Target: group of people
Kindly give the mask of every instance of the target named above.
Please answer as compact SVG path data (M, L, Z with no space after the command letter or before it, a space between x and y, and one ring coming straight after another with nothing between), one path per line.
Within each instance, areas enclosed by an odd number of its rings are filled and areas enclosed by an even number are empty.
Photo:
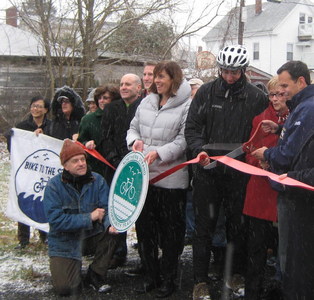
M278 218L279 236L278 263L283 282L284 299L311 300L314 295L312 283L314 269L311 215L313 208L311 191L281 185L263 177L251 176L220 164L210 169L211 157L225 155L232 144L247 143L261 122L266 134L254 145L255 151L235 158L257 167L314 185L311 152L313 141L312 111L314 88L310 83L310 74L306 65L299 61L291 61L283 65L267 84L268 94L250 83L245 73L249 60L247 49L239 45L225 47L217 54L218 78L204 84L200 79L185 80L180 65L173 61L147 62L143 74L143 92L141 79L136 74L125 74L121 79L119 89L112 85L102 85L90 92L88 103L94 102L98 109L86 115L81 98L72 88L64 87L57 90L52 103L53 121L48 120L46 116L50 108L49 101L41 97L31 99L31 117L16 127L49 135L64 141L60 156L63 172L49 180L45 190L44 201L45 213L50 226L48 238L51 274L56 291L62 295L78 293L82 287L81 270L82 255L95 254L84 281L100 292L111 291L106 279L108 268L123 264L127 256L126 233L119 233L110 225L108 215L108 191L115 171L87 154L72 140L77 140L90 149L96 149L112 166L117 167L128 151L141 151L149 167L150 179L192 158L198 158L199 163L190 170L186 167L149 186L145 204L136 224L140 268L136 270L144 277L141 285L135 288L135 292L143 294L157 288L156 298L166 298L175 291L178 263L188 232L193 246L194 287L192 300L211 299L209 273L211 254L216 252L214 238L217 233L217 223L223 226L227 245L219 245L220 261L224 262L224 279L228 287L239 296L244 296L250 300L262 299L263 274L274 225ZM27 244L19 239L21 248ZM192 230L186 232L186 223Z

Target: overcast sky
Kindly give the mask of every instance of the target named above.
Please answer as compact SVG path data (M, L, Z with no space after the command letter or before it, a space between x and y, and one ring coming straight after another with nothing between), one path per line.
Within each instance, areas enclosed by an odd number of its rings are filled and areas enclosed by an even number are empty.
M196 51L198 46L203 46L203 50L205 50L205 47L201 40L204 35L210 30L210 27L201 30L194 36L189 40L185 39L185 43L189 43L187 42L190 41L191 46L191 50L192 50ZM0 23L5 23L5 9L10 8L11 4L9 0L1 0L0 3ZM221 11L222 15L227 13L230 9L236 5L237 0L225 0L225 3ZM204 9L204 5L210 1L198 0L194 0L195 4L194 5L195 13L202 12ZM182 15L180 14L177 18L178 22L185 22L183 21L187 19L186 15ZM255 0L246 0L245 3L246 5L250 5L255 3ZM212 26L218 22L219 18L217 18L215 22L212 23ZM13 0L13 2L17 2L20 0ZM188 3L191 3L194 2L189 0ZM218 1L216 0L211 0L216 2ZM264 3L267 0L263 0Z

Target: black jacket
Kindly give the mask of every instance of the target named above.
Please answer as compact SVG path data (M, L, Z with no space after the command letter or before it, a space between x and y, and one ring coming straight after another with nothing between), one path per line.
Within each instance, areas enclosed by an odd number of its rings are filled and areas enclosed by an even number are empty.
M72 89L66 86L57 89L52 102L52 112L53 118L47 134L55 138L62 140L68 138L72 139L73 134L78 133L79 125L82 118L85 114L85 109L81 97ZM57 101L59 96L65 96L69 98L71 102L73 109L69 120L65 118L65 117L62 111L62 104Z
M185 136L188 146L192 152L192 156L196 157L200 152L205 151L201 148L206 144L211 143L243 143L249 140L253 118L263 112L268 106L268 99L265 93L248 82L242 75L242 80L233 88L229 89L222 77L201 86L197 92L191 104L186 123ZM206 150L210 156L223 155L227 153L225 151L213 150Z
M42 129L44 134L47 134L48 129L51 123L51 120L46 117L46 114L45 116L42 125L38 127L36 123L34 122L33 117L31 114L26 120L19 122L16 126L16 128L28 131L34 131L39 128L41 128ZM4 134L7 140L7 148L9 152L10 150L10 145L12 130L10 129Z
M143 98L140 97L127 107L123 99L118 100L110 103L105 106L101 122L101 132L100 151L104 158L110 162L116 168L125 155L129 152L127 148L126 139L126 134L132 120L135 114L137 107L140 103ZM108 184L112 181L108 178L106 178Z

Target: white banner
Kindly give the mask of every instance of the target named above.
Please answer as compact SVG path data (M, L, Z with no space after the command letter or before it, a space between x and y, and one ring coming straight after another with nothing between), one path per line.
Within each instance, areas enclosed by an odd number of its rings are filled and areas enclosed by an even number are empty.
M59 156L63 143L63 141L41 134L37 138L36 133L14 128L11 140L11 171L9 197L6 213L8 217L25 224L47 232L50 230L44 213L43 200L44 189L48 181L63 170L60 161Z

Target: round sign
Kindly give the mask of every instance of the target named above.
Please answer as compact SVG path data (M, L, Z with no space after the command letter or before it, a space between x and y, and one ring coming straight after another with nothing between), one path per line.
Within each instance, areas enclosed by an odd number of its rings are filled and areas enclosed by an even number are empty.
M136 221L140 214L146 199L149 181L149 171L147 162L144 162L144 155L139 152L131 152L123 158L115 172L111 185L109 195L109 205L108 209L110 222L112 226L116 228L118 232L123 232L128 230Z
M213 68L214 65L216 60L214 55L211 52L207 51L203 51L199 53L198 52L196 59L196 63L198 68L205 69L209 69Z

